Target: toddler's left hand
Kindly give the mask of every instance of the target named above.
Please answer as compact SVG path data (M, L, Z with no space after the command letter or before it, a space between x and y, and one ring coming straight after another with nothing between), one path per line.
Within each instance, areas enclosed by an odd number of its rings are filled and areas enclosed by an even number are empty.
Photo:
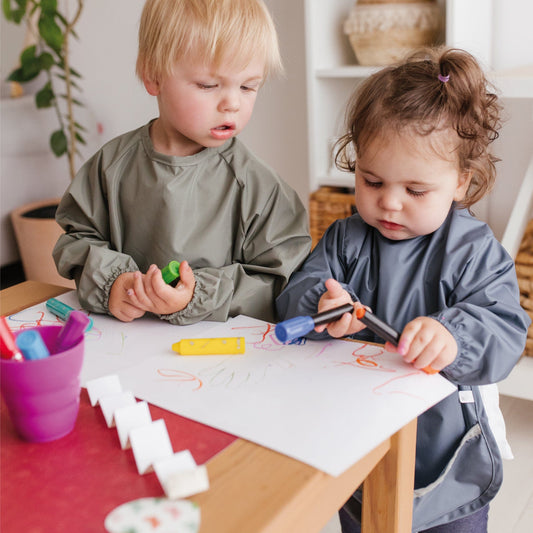
M389 343L385 346L388 351L396 352L403 356L405 361L412 364L418 369L430 367L437 371L441 370L453 362L457 356L457 344L453 336L443 325L433 318L427 317L418 317L407 324L403 330L397 348Z
M151 265L144 276L139 272L135 272L135 277L132 291L128 291L128 296L132 304L149 312L162 315L171 314L183 310L191 300L194 292L195 284L195 278L192 270L186 261L181 262L179 270L180 274L179 282L175 288L169 285L164 282L160 271L156 265Z

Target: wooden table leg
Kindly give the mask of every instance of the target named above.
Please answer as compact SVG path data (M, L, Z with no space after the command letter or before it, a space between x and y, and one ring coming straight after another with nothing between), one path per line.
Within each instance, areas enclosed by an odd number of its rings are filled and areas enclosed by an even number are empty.
M391 445L388 452L376 466L364 482L363 495L362 526L362 533L411 533L412 521L415 457L416 451L416 418L391 437Z

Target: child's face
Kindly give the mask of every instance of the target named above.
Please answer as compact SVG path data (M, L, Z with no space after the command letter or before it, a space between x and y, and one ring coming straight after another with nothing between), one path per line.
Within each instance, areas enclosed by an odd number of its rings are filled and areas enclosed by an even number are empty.
M172 155L191 155L200 151L205 147L217 147L242 131L251 117L257 94L263 80L264 68L264 61L257 60L250 62L245 68L223 65L215 69L186 58L177 62L173 74L159 82L144 80L145 86L150 94L157 96L160 116L152 130L153 141L156 150Z
M402 240L432 233L441 226L448 214L453 201L459 201L463 199L469 184L468 174L460 172L456 159L450 152L450 161L438 155L431 147L431 142L440 141L440 146L446 146L444 132L431 134L425 137L406 133L383 135L370 142L356 159L355 182L355 196L357 210L365 222L379 230L382 235L393 240Z

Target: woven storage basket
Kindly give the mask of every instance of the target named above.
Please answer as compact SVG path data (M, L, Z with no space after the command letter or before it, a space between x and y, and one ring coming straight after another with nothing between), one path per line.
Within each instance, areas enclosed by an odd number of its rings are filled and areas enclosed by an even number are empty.
M335 221L352 215L355 211L355 200L354 193L345 188L335 187L322 187L310 195L309 209L310 217L310 229L313 247L316 245L328 227Z
M533 321L533 220L530 220L527 226L515 261L520 293L521 304ZM533 324L529 327L524 355L533 356Z
M443 24L443 14L439 5L435 2L422 2L412 3L369 3L357 3L353 6L349 16L344 23L344 33L348 35L351 46L360 65L377 65L382 66L397 62L410 52L419 47L435 44L438 40Z

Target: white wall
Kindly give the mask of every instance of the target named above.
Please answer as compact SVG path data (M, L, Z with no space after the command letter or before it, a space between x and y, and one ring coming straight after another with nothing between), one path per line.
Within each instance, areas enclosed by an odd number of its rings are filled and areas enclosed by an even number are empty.
M493 34L492 67L497 70L512 69L526 65L533 65L533 32L531 26L533 19L533 3L522 0L493 0Z
M83 74L83 96L92 115L88 122L101 124L102 130L98 144L142 124L155 115L157 110L154 99L148 96L134 74L137 43L138 21L144 0L92 0L85 3L85 10L78 26L79 42L73 44L73 65ZM303 0L265 0L277 23L286 70L285 78L269 82L259 95L254 116L241 137L255 152L277 170L298 192L305 202L308 195L308 176L306 126L305 64ZM493 0L494 9L493 26L494 37L493 64L499 69L533 63L533 34L529 26L533 16L533 5L519 0ZM7 169L2 162L1 265L16 259L17 253L11 240L7 213L16 206L4 200L15 196L18 203L25 194L32 201L38 189L30 182L24 184L12 178L21 172L16 165ZM512 153L510 160L524 159L526 152L532 150L532 120L529 102L525 104L526 112L519 106L511 112L518 122L518 127L509 127L510 137L501 145L502 157L507 160L506 152ZM22 39L21 30L6 23L2 17L1 34L1 75L3 79L16 61ZM2 139L17 127L16 123L7 125L2 105ZM60 177L59 182L49 188L50 196L59 195L67 183ZM505 172L516 181L519 163ZM39 167L43 173L45 165L40 162ZM9 193L14 187L17 191L15 195Z

